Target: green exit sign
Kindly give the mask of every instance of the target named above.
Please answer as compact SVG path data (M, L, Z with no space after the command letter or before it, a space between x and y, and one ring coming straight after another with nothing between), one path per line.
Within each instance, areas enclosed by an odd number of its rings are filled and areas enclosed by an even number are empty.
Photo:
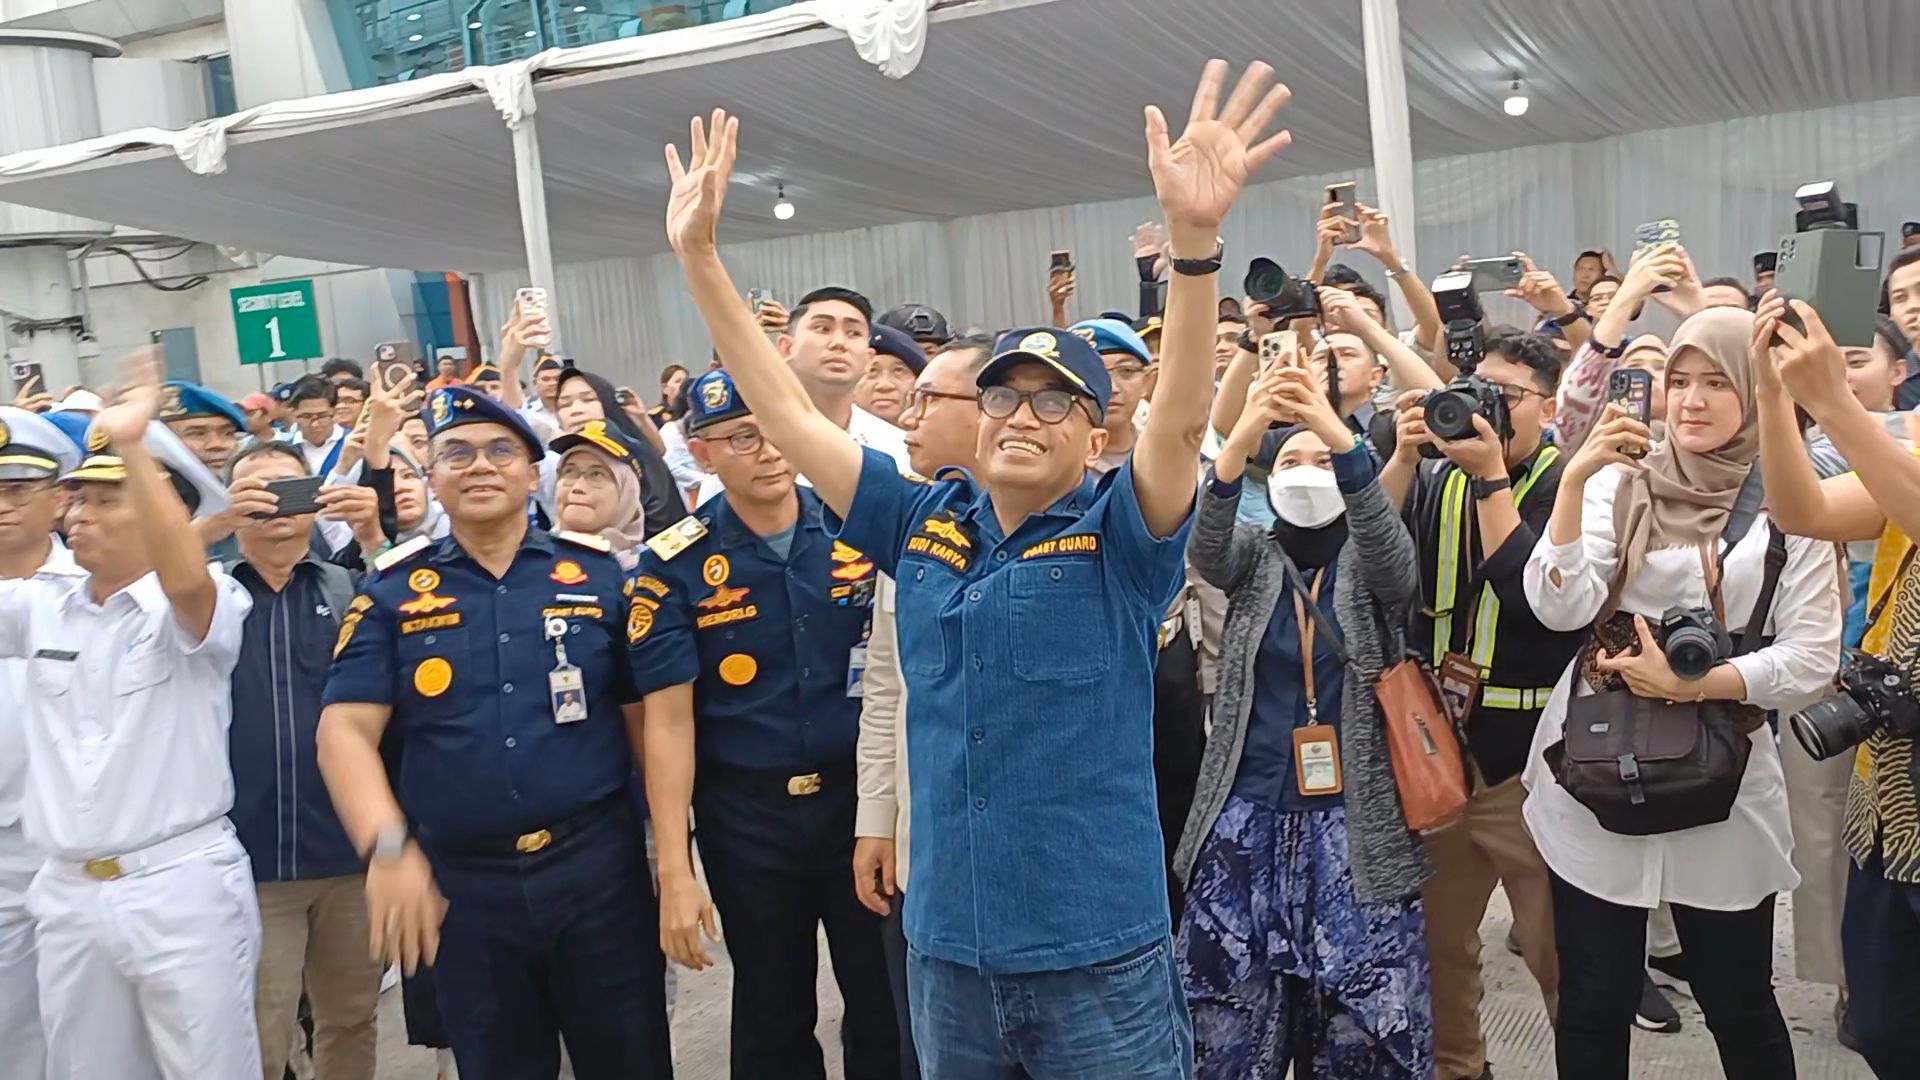
M239 361L242 365L317 358L323 356L312 280L295 280L230 289Z

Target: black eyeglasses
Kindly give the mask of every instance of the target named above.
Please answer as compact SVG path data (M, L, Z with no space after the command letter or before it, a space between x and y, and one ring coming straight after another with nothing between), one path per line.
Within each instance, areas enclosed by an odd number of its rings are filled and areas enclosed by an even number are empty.
M978 394L960 394L937 391L921 387L915 387L909 394L907 406L903 411L903 416L911 414L916 422L924 420L929 403L936 399L963 401L978 404Z
M719 441L724 441L734 454L743 456L759 452L765 444L764 436L758 427L750 427L739 430ZM693 436L709 442L716 441L711 436L697 434Z
M507 438L498 438L479 448L464 442L450 442L443 446L433 458L433 465L455 471L464 471L471 468L483 453L489 463L498 469L503 469L527 458L525 448L518 441Z
M1516 407L1524 402L1528 396L1546 397L1544 393L1536 389L1512 384L1504 384L1496 383L1495 385L1502 393L1509 407Z
M1006 386L997 385L981 389L977 398L979 406L984 415L994 419L1005 419L1010 417L1025 403L1037 420L1050 425L1060 424L1070 415L1077 399L1087 404L1089 417L1098 422L1092 411L1092 402L1066 390L1051 388L1034 391L1022 391Z

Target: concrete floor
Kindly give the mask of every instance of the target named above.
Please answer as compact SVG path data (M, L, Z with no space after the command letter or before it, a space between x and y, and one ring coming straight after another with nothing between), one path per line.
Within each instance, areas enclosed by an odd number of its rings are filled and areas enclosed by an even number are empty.
M1521 962L1502 947L1510 921L1504 895L1497 891L1481 933L1486 946L1482 1015L1494 1067L1501 1080L1544 1080L1553 1076L1551 1033L1535 987ZM679 1080L707 1080L726 1076L730 970L720 948L716 966L700 974L680 972L673 1023ZM1793 1035L1801 1080L1872 1080L1863 1061L1837 1044L1832 1033L1833 989L1782 977L1777 979L1779 999ZM1673 1035L1633 1032L1633 1080L1700 1080L1721 1075L1713 1045L1696 1006L1686 997L1672 995L1683 1016L1684 1030ZM436 1080L431 1052L406 1046L397 989L382 998L379 1080ZM837 1036L841 1006L829 972L823 962L820 995L822 1013L818 1031L832 1075L839 1076ZM1790 902L1783 902L1776 928L1776 972L1791 972Z

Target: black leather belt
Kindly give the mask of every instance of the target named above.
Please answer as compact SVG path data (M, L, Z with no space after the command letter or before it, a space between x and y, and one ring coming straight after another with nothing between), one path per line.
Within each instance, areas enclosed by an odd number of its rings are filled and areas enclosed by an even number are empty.
M498 857L531 855L579 833L625 807L628 796L624 788L618 792L591 804L582 810L559 821L516 836L500 837L457 837L449 838L423 833L423 843L437 853L465 856L493 856Z
M824 791L852 787L855 771L851 760L802 771L755 769L702 761L698 766L696 784L703 782L747 790L757 795L782 798L802 798L817 795Z

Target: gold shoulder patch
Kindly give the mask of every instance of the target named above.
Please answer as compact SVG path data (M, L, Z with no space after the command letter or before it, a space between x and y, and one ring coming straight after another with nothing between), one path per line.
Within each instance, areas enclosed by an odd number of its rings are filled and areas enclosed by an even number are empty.
M630 584L639 589L643 589L652 593L657 597L666 597L670 591L669 585L663 580L655 576L643 574L631 580Z
M646 546L663 560L671 560L706 535L708 531L706 524L696 517L689 515L652 536L645 541Z
M561 530L552 534L557 538L604 553L611 552L610 542L602 536L566 530Z
M374 571L381 572L390 569L421 552L433 543L428 537L420 536L394 547L374 559Z

